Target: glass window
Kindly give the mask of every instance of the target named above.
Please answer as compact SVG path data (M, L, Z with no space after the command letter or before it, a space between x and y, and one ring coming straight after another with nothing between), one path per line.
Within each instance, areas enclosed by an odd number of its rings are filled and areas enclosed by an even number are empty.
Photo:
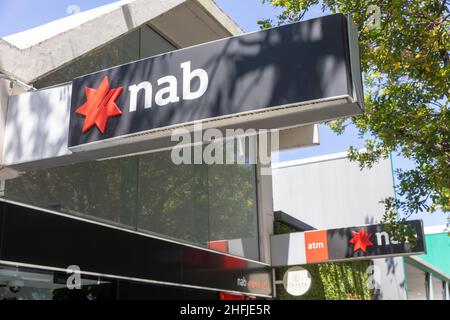
M44 77L34 83L34 88L42 88L51 86L72 81L75 78L80 76L98 71L129 62L134 61L139 59L139 30L137 30L117 39L111 43L89 53Z
M5 182L4 198L60 212L84 217L166 237L253 259L258 261L258 235L255 166L248 164L197 164L174 165L171 158L171 150L109 160L88 162L55 168L31 171L18 178Z
M177 49L176 47L165 39L158 33L147 25L145 25L140 28L140 59L141 59L157 55L163 53L172 51Z
M34 87L39 88L43 88L72 81L75 78L87 74L155 55L167 52L176 49L173 45L148 26L145 25L129 33L98 49L92 51L76 60L45 76L34 83Z
M103 221L113 222L121 225L135 227L135 222L137 183L137 159L129 157L110 161L96 161L49 169L32 171L16 179L7 181L5 191L6 198L65 213L83 216L90 216Z
M214 241L227 240L228 252L256 260L258 259L258 251L257 232L258 228L257 221L257 211L255 169L253 165L215 165L208 166L209 211L210 241Z
M155 153L142 156L139 165L139 206L138 225L139 229L169 236L174 238L201 245L206 246L209 238L208 234L209 224L207 177L207 168L203 165L175 165L171 160L171 151Z

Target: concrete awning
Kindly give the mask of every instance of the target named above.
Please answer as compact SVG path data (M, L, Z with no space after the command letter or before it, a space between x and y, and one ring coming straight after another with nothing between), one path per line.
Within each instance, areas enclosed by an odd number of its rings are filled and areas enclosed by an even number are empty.
M176 46L181 48L240 34L242 30L211 0L124 0L57 20L41 26L0 39L0 72L9 75L26 83L31 83L50 72L55 70L93 50L109 43L115 39L147 23L159 32ZM39 61L30 65L30 61Z

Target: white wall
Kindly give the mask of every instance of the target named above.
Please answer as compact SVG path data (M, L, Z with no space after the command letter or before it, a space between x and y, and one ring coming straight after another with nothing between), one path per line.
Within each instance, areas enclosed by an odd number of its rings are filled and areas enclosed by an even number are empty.
M348 161L345 154L340 154L280 163L273 166L274 211L281 210L308 224L320 229L354 226L379 222L384 212L384 207L380 200L393 195L393 184L389 159L383 160L371 169L361 171L357 163Z
M9 106L7 113L7 119L4 136L3 157L2 165L8 165L34 161L49 158L62 156L71 154L67 147L71 92L71 84L38 91L33 91L10 97Z
M379 290L376 291L376 299L381 300L407 300L406 276L404 266L404 262L403 257L389 257L387 258L373 259L374 266L377 268L375 272L379 272L380 275L379 280Z

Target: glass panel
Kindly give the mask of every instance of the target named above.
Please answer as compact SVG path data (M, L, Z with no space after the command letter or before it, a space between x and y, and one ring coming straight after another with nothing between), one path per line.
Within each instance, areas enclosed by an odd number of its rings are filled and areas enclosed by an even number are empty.
M71 81L75 78L80 76L111 67L134 61L139 59L139 30L137 30L117 39L110 44L88 53L82 57L55 71L34 83L35 88L42 88Z
M38 88L42 88L72 81L75 78L87 74L141 59L163 53L175 50L177 48L148 26L145 25L140 28L125 35L115 40L111 43L90 52L76 60L44 77L34 83L34 87Z
M98 162L89 162L67 166L29 172L19 178L7 181L5 191L6 198L65 213L83 216L87 215L98 219L116 223L127 226L135 226L136 197L137 193L137 158L128 158Z
M138 227L143 230L166 235L203 246L256 260L259 258L255 166L247 163L252 160L250 155L248 140L243 142L247 146L241 159L245 164L222 164L174 165L170 160L170 151L157 154L149 154L141 157L139 169L140 173L139 186L140 201L139 206ZM239 145L232 140L224 145L221 141L215 150L222 150L224 155L235 157Z
M255 170L255 166L242 164L243 165L212 165L208 166L208 170L210 217L210 241L228 240L228 252L236 255L243 256L251 259L258 260L258 236L256 191Z
M64 213L78 215L143 231L221 251L258 260L258 235L255 166L250 164L174 165L171 159L171 150L111 160L88 162L62 167L32 171L16 179L6 181L4 194L5 198ZM230 153L229 149L223 147L224 153ZM243 157L248 160L248 156Z
M148 26L146 25L141 27L140 53L140 59L149 57L163 53L171 51L178 49L177 48Z
M205 246L208 240L208 204L206 179L207 172L203 165L174 165L171 160L171 151L141 155L139 166L140 175L139 180L139 206L138 227L143 230L161 234L200 245Z

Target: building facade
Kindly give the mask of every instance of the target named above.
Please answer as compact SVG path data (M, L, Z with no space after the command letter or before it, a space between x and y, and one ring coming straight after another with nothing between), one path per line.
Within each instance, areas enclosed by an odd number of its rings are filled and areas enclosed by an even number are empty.
M284 163L273 163L271 156L283 150L319 145L317 123L362 112L363 104L356 33L349 17L334 15L271 30L247 35L211 0L126 0L88 11L0 39L0 146L2 150L0 176L0 297L6 299L265 299L283 297L277 273L271 266L272 254L270 239L280 223L291 231L332 228L379 223L384 212L379 200L393 194L391 167L387 160L368 171L360 171L344 154ZM393 257L371 261L380 271L379 292L354 293L315 295L320 298L406 299L407 293L403 257ZM195 141L196 127L200 123L220 135L230 129L243 130L213 144L222 146L206 158L211 144ZM174 161L175 144L171 136L175 129L184 129L195 138L182 146L192 151L188 163ZM364 263L345 267L363 280L368 280ZM218 154L233 160L226 164L212 162ZM317 278L327 274L326 267L317 267ZM447 283L448 277L433 272L434 277ZM98 109L107 110L106 120L96 113ZM197 164L195 156L197 150L205 157ZM292 50L297 50L296 62L292 64ZM404 258L408 266L417 260Z
M219 166L172 164L170 149L150 147L91 155L75 154L67 149L68 111L70 107L72 80L80 76L149 57L222 38L239 35L243 31L212 1L177 1L121 1L59 20L0 40L1 63L2 159L1 280L2 298L21 299L141 299L189 298L218 299L223 291L245 293L252 297L271 297L270 267L259 250L257 166L253 164ZM214 251L215 240L231 240L227 253ZM80 277L81 290L68 290L67 285L71 274ZM237 286L240 278L249 280L251 285ZM243 186L239 194L232 193L236 185Z

